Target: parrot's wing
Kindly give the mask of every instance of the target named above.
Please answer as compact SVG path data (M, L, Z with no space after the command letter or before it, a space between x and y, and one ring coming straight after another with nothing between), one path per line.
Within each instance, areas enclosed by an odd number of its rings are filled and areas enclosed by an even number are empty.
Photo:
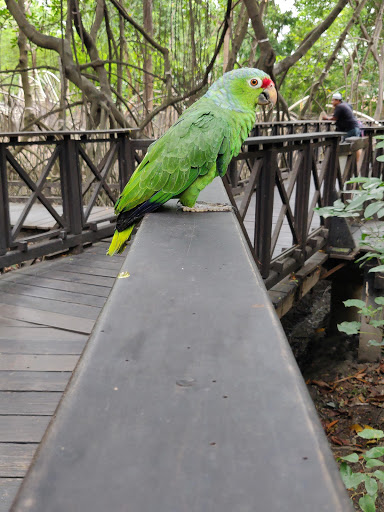
M197 101L191 108L187 110L171 128L157 141L150 146L146 155L124 189L115 206L116 213L132 209L156 195L156 202L164 202L184 191L198 176L206 174L217 161L219 175L224 173L231 157L230 138L231 130L229 122L213 108L207 109L206 105L200 105Z

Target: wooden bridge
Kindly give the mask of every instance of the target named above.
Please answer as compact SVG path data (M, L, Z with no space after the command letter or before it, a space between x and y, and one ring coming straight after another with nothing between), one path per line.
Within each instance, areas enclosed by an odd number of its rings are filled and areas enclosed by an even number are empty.
M165 511L303 510L310 504L315 511L349 511L349 505L315 412L258 273L256 262L280 317L298 295L303 294L317 281L324 259L329 227L311 219L312 206L331 204L335 193L352 174L383 175L376 161L373 135L384 132L384 126L368 128L366 139L341 146L339 133L323 131L313 123L258 126L259 135L248 139L240 156L231 164L228 181L224 182L229 199L218 181L204 192L204 200L238 204L235 213L198 215L183 214L174 204L145 219L126 255L111 260L103 257L112 231L110 206L149 143L128 138L128 132L30 134L8 134L0 145L0 268L70 249L69 255L8 272L0 278L0 459L3 511L8 510L60 399L66 391L12 511L125 510ZM33 179L26 170L25 149L34 145L50 152ZM42 228L26 222L38 200L53 220ZM356 150L361 145L364 152L357 165ZM350 249L343 257L354 259L356 251ZM73 379L66 386L81 354ZM294 271L296 282L286 282Z

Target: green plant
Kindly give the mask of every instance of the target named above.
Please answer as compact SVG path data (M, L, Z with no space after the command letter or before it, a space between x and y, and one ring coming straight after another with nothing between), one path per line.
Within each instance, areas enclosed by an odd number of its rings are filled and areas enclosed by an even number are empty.
M374 327L382 329L384 326L384 320L382 319L384 302L384 297L377 297L374 299L378 307L376 308L372 306L367 306L364 301L356 299L350 299L343 302L346 307L357 307L360 314L365 316L367 322ZM338 324L338 331L351 335L361 333L361 322L357 321L348 322L346 321ZM375 346L384 346L384 341L379 342L376 340L369 340L369 344Z
M368 272L384 272L384 231L381 224L367 227L366 221L372 220L374 215L381 220L384 216L384 181L375 177L356 177L348 181L345 185L359 186L359 189L345 189L341 193L352 195L351 199L342 200L338 199L331 206L315 209L319 215L325 218L334 216L344 218L351 218L360 219L364 225L365 231L361 234L360 246L366 248L367 252L356 261L361 266L370 261L378 262ZM365 316L366 322L375 327L383 329L384 325L383 315L384 297L376 297L375 302L378 307L368 306L363 300L351 299L344 302L345 307L357 307L360 314ZM338 324L339 331L352 335L360 333L361 322L354 321ZM376 149L384 148L384 136L376 136L377 142ZM382 341L370 340L369 344L376 346L384 346L383 338ZM384 155L379 155L376 160L384 162Z
M340 457L338 461L342 461L340 467L340 474L346 488L356 490L361 489L356 494L362 494L359 500L359 506L363 512L376 512L376 502L378 495L379 483L384 484L384 471L379 469L373 470L375 468L384 466L384 462L379 459L384 456L384 446L375 446L361 454L353 453L344 457ZM384 432L381 430L365 429L357 434L362 438L377 442L384 437ZM351 467L348 463L355 464L360 463L359 471L353 471ZM359 486L364 483L364 488Z

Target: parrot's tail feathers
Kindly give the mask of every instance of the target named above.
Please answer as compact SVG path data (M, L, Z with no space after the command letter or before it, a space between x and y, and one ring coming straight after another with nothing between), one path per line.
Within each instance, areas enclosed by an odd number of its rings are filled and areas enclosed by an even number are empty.
M122 231L115 230L114 235L108 250L106 254L112 256L115 254L119 254L123 252L125 248L134 227L134 224Z

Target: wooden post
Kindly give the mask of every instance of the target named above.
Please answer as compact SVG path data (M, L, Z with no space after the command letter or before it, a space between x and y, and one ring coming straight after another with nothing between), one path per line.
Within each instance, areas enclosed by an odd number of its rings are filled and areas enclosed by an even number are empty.
M254 244L256 259L260 267L261 274L264 279L268 277L271 257L271 231L273 211L275 176L277 168L277 149L273 146L268 149L264 148L263 164L261 170L259 184L256 190L255 227L255 235Z
M121 192L129 180L134 171L134 159L132 153L132 142L126 134L119 134L118 138L119 140L118 160L119 164L119 182L120 192Z
M9 247L10 239L10 228L9 209L8 192L7 169L6 151L6 147L4 143L0 143L0 255L4 255L7 251Z
M324 206L328 206L333 204L336 179L337 175L338 154L339 144L339 138L332 139L329 149L329 156L327 164L328 166L324 181Z
M303 262L305 258L305 249L307 237L308 225L309 192L312 166L311 155L311 148L309 140L303 143L303 156L301 165L298 171L296 186L295 213L294 215L295 219L295 230L298 236Z
M81 189L81 176L78 153L77 142L65 134L60 155L60 169L63 205L63 215L67 225L69 234L77 235L81 235L83 227L83 205ZM75 253L82 252L82 244L79 244L74 250Z

